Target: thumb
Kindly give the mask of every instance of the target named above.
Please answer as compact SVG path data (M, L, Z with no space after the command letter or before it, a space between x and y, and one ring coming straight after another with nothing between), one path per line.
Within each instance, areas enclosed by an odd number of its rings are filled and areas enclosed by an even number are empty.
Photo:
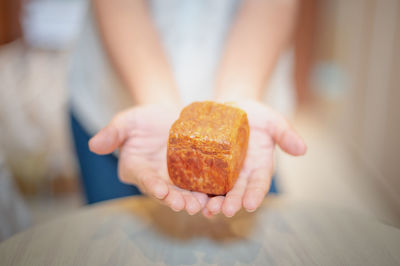
M283 150L287 153L296 156L304 155L306 153L307 147L303 140L290 125L286 119L279 114L276 114L276 118L270 130L270 133L273 139L279 146Z
M101 130L93 137L89 141L89 149L93 152L101 155L108 154L112 152L121 146L125 141L127 137L127 131L125 115L123 113L116 116L106 127Z

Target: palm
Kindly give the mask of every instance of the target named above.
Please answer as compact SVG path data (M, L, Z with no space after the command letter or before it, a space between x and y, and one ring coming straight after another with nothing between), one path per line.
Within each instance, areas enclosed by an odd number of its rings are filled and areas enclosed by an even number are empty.
M266 175L271 175L270 170L273 168L273 157L275 144L272 136L268 134L269 130L268 126L274 123L273 113L269 113L268 109L255 103L249 104L246 103L241 106L247 113L249 122L250 129L249 144L246 158L241 173L244 178L249 179L256 171L268 171L262 173Z
M166 165L166 148L167 144L169 127L177 117L177 113L170 109L162 109L151 106L144 107L136 108L125 115L132 116L132 125L128 130L128 137L127 139L121 148L120 153L119 167L121 172L130 171L138 172L145 171L149 168L157 173L164 181L169 182Z

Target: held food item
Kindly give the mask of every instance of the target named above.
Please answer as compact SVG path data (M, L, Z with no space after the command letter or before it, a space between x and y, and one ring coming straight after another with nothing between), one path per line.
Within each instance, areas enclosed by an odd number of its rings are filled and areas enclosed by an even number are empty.
M176 120L170 129L167 152L167 162L169 175L174 184L179 187L188 190L201 192L216 195L224 195L232 188L237 179L245 158L248 144L249 132L249 127L246 113L242 110L233 106L208 101L204 102L195 102L184 108L177 121Z

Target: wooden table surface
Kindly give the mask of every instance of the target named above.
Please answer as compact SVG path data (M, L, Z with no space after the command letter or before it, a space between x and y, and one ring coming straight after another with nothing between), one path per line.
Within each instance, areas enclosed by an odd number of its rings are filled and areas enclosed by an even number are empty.
M230 219L218 216L208 221L200 215L190 216L183 212L176 213L150 199L139 197L132 197L85 207L77 212L34 227L0 243L0 265L230 265L400 265L400 230L376 221L372 218L354 214L348 211L329 207L310 205L288 201L277 198L267 198L260 209L254 213L242 212Z

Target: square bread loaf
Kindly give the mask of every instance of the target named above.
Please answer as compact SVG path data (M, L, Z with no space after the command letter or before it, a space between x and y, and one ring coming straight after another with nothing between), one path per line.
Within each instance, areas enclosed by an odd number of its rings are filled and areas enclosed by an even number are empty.
M249 127L246 113L242 110L233 106L208 101L204 102L194 102L183 109L177 121L176 120L170 129L167 152L167 162L169 175L174 184L179 187L188 190L201 192L214 195L224 195L232 188L237 179L245 158L248 144L249 132Z

